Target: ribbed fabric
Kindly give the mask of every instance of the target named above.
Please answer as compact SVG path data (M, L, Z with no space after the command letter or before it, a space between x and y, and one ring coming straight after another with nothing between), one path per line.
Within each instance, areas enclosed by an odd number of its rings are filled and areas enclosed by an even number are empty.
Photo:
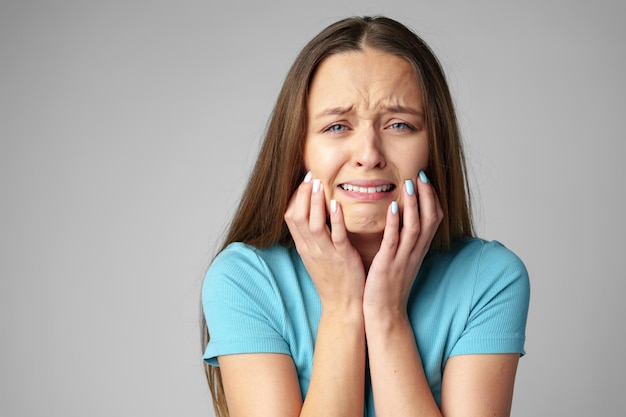
M462 354L517 353L524 354L525 331L530 289L527 271L520 259L500 243L473 238L459 241L448 252L431 252L426 256L409 298L409 313L425 372L435 399L439 404L443 370L449 357ZM233 243L220 253L209 269L203 287L203 305L211 339L203 356L207 362L217 366L217 356L229 354L271 352L291 355L296 366L303 398L308 390L316 334L321 311L320 301L314 286L296 250L277 246L261 250L239 243ZM368 389L367 416L374 416L371 389Z

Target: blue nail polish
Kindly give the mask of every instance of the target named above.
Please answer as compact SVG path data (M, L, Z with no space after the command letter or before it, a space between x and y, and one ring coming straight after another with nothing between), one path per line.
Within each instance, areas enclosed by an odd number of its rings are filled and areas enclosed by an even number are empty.
M419 174L419 178L422 183L429 183L429 180L427 176L423 170L420 170Z
M393 201L391 205L391 208L392 212L394 215L398 214L398 205L397 201Z
M413 195L415 191L413 181L409 179L405 181L405 186L406 190L409 195Z

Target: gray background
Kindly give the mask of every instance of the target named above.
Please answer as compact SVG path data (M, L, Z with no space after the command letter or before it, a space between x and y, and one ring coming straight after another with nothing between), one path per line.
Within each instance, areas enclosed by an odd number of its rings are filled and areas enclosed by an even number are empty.
M240 195L282 79L300 47L328 23L352 14L385 14L409 25L427 40L443 62L458 105L475 191L477 226L481 236L502 241L524 259L532 276L532 298L527 337L527 356L521 360L512 416L555 416L624 415L624 286L623 237L626 232L624 186L626 59L624 50L626 7L624 1L453 2L324 0L299 4L290 2L130 1L15 1L0 2L0 416L212 416L200 361L198 302L202 275Z

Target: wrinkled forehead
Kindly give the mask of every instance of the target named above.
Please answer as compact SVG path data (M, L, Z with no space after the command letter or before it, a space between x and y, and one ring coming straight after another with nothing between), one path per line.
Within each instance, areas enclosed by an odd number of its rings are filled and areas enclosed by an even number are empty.
M420 84L417 78L413 67L408 60L382 51L367 48L361 52L344 52L327 57L318 67L310 84L308 98L309 115L313 115L328 109L349 107L355 110L366 111L376 111L389 106L404 107L411 107L421 110L423 103Z

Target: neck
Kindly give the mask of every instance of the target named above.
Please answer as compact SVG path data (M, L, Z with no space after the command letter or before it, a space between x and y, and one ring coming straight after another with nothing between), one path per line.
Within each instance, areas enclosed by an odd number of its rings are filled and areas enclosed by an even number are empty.
M382 239L382 233L362 234L355 234L349 233L348 236L352 245L357 251L360 254L366 273L368 272L374 257L379 251Z

